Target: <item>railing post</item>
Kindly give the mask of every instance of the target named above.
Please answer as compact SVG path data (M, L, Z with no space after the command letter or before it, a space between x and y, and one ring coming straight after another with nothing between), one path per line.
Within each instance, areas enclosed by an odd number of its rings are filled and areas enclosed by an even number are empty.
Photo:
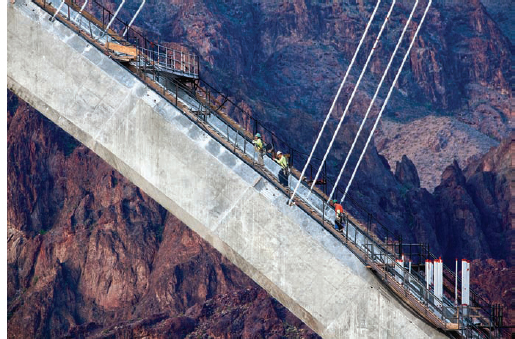
M322 201L323 203L322 207L323 217L323 226L325 226L325 199L321 199L324 201Z
M328 188L327 171L327 164L328 163L324 162L323 176L324 184L324 191L327 196L328 194ZM325 200L324 198L323 200Z
M348 235L349 223L349 219L347 215L346 220L346 242L348 242Z
M183 73L184 71L184 66L183 53L181 49L181 59L180 61L181 69L180 69Z

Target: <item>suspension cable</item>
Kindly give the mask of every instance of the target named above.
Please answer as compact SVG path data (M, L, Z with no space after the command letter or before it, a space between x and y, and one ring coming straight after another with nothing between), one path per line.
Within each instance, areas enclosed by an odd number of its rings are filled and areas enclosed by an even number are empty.
M89 0L86 0L83 4L76 16L75 19L75 21L77 21L80 15L81 15ZM82 23L82 18L81 21Z
M367 24L364 32L360 40L357 48L349 65L335 97L328 113L324 121L311 152L305 165L302 171L298 182L288 203L290 205L304 176L306 170L311 160L325 127L334 108L337 100L345 83L348 76L349 75L359 51L366 36L380 4L382 0L378 0L378 1L369 20Z
M124 6L126 0L122 0L121 4L119 6L111 19L108 24L104 31L104 34L108 34L108 31L112 23L113 23L122 7Z
M339 182L348 162L363 128L370 112L383 84L398 50L413 16L416 9L418 5L419 0L417 0L414 5L397 43L383 74L372 99L369 105L363 120L361 123L355 138L354 139L350 149L347 154L346 158L333 187L328 199L330 201L336 189Z
M358 161L355 167L349 182L341 200L342 204L352 182L366 150L380 119L383 112L389 100L394 87L397 82L406 60L411 50L425 19L427 13L432 3L432 0L429 0L427 7L425 9L423 16L406 53L404 57L400 67L392 84L390 88L387 96L376 119L375 123L371 132L370 133L366 143Z
M56 11L50 21L54 21L55 19L55 18L60 11L65 2L66 1L62 0Z
M392 11L396 3L396 0L393 0L389 10L384 20L380 30L371 50L368 56L365 64L355 85L352 93L349 99L335 131L333 135L330 143L326 151L320 166L317 172L309 191L308 198L314 187L329 153L330 153L333 144L339 131L355 95L356 94L369 63L371 59L375 52L378 43L380 39L388 21Z
M138 9L132 18L128 25L125 29L122 35L123 38L127 33L134 21L138 15L145 4L146 0L143 0Z

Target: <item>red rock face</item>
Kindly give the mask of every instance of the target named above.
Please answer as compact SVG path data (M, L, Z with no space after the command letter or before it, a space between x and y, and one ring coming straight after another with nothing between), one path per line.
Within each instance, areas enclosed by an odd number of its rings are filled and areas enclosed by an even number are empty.
M504 326L514 323L515 317L515 313L511 303L512 298L513 276L514 272L513 267L508 267L504 260L486 259L488 260L475 260L471 262L470 282L473 289L481 291L483 296L485 296L491 303L504 305L503 312L504 321L503 322Z
M144 31L164 42L175 42L186 46L200 55L203 78L233 98L272 130L281 132L289 143L309 153L357 46L374 5L375 1L261 1L225 2L160 0L146 5L139 22ZM435 125L420 136L428 140L435 134L442 135L444 144L457 144L426 153L403 147L400 155L395 131L380 124L381 139L377 146L393 168L405 153L417 166L422 186L431 191L437 186L443 170L458 157L461 167L465 167L471 158L482 156L489 147L507 137L509 132L508 120L513 102L509 85L510 43L479 1L434 1L430 11L383 117L398 124L407 145L418 143L417 135L406 138L407 134L425 124L422 118L446 117L450 123ZM342 129L355 130L364 115L414 2L399 1L354 99ZM342 114L389 6L385 1L380 7L371 29L329 122L329 131L333 131ZM376 115L407 46L407 40L401 47L371 115ZM346 139L343 130L328 160L341 167L340 159L350 148L351 141ZM406 36L412 37L420 19L425 2L420 4ZM322 136L320 149L325 150L333 133L328 132ZM461 134L454 137L452 128L461 124ZM437 163L422 173L421 164ZM330 166L329 174L336 178L338 170ZM365 136L372 127L371 121L364 129ZM467 149L466 153L455 154L459 148ZM315 154L322 159L323 150Z
M438 220L436 230L440 244L448 243L446 257L451 258L461 255L466 258L475 259L497 258L507 260L511 265L510 249L511 243L508 235L511 223L509 216L510 186L507 180L507 169L510 150L510 140L506 139L497 149L493 149L482 158L473 163L463 172L456 163L446 169L442 177L442 184L435 189L435 197L438 201Z
M203 240L90 151L13 95L9 93L8 137L8 337L24 338L72 336L126 337L145 336L153 338L182 338L189 334L194 337L251 338L273 334L289 337L317 337L314 333Z

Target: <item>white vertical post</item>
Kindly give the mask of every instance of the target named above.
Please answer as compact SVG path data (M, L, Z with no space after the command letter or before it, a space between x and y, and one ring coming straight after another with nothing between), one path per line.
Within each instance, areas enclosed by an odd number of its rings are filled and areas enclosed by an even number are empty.
M426 285L426 289L429 291L433 283L433 264L430 259L426 259L425 264Z
M435 297L441 300L442 300L443 294L443 262L441 258L434 260L435 271L434 269L434 291ZM440 302L435 302L435 305L440 306L441 306Z
M470 305L470 291L469 287L470 279L470 264L468 260L464 259L462 261L462 297L461 302L463 306L467 306Z
M396 279L399 284L401 284L403 283L404 271L404 256L402 256L402 259L398 259L396 260L395 271L397 272Z
M412 263L411 259L409 259L408 266L408 270L409 274L408 275L408 283L412 282L411 281L410 278L411 280L411 271Z

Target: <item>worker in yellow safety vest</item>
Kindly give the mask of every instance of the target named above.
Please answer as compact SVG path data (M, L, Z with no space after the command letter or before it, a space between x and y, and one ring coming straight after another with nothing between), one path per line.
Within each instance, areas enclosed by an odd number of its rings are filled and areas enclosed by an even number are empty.
M278 175L279 181L280 183L288 188L288 179L289 173L288 160L286 156L280 151L279 150L274 158L274 161L280 165L281 169Z
M262 141L260 133L256 133L252 142L254 146L254 148L257 153L258 157L257 156L258 163L261 167L262 166L264 165L264 161L263 156L264 156L265 148L263 141Z
M278 156L274 159L279 165L280 165L282 170L287 171L288 169L288 163L287 158L283 155L281 151L278 151L276 155Z

